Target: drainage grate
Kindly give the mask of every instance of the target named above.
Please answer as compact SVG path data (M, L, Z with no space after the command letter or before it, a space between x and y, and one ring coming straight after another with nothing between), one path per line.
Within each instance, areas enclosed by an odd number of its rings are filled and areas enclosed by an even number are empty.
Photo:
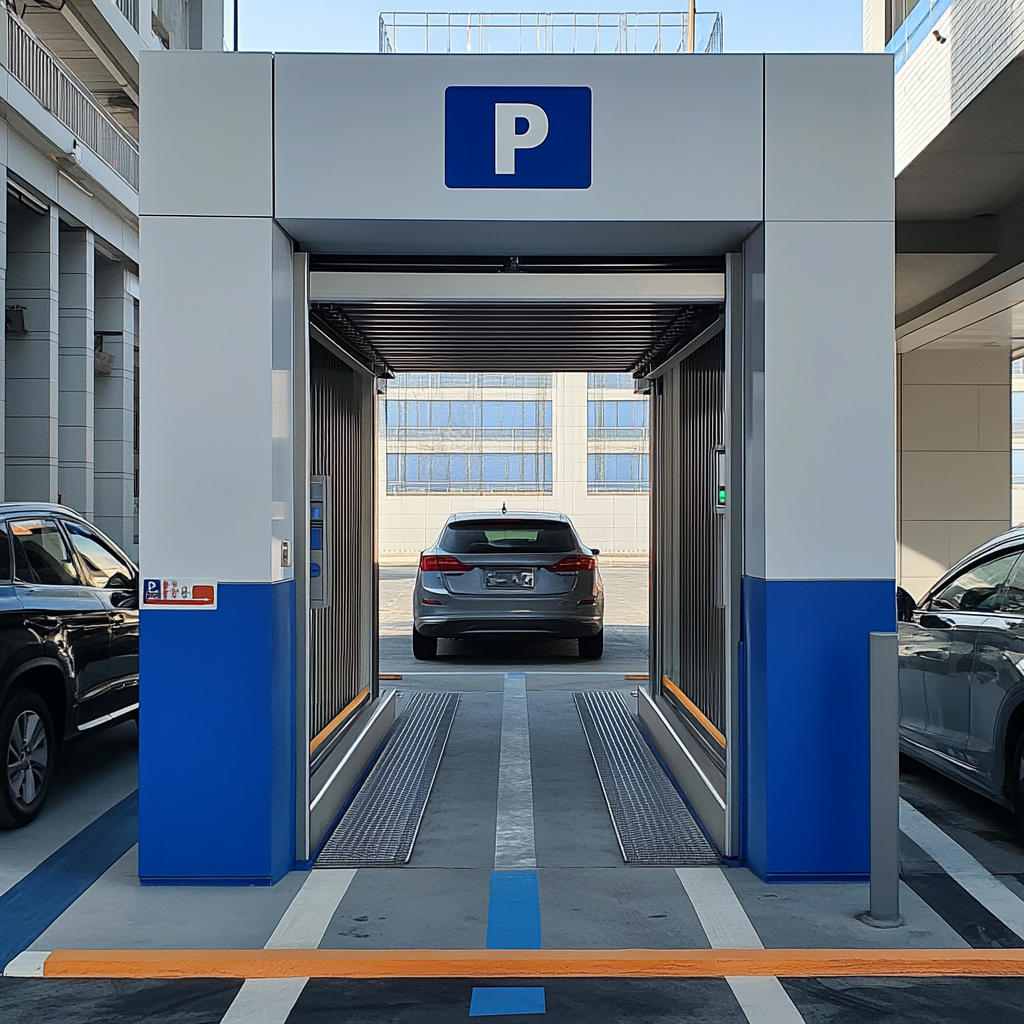
M624 860L638 865L693 866L718 864L720 860L645 741L637 718L630 712L622 695L614 690L573 693Z
M413 695L397 721L396 727L377 761L317 859L317 867L391 866L408 862L456 712L459 694L443 693Z

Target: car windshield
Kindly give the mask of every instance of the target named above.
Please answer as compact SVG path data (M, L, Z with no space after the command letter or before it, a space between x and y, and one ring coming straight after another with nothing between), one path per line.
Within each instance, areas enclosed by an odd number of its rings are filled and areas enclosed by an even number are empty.
M451 523L446 528L440 545L443 550L456 554L519 553L559 553L576 550L576 541L568 524L556 521L516 520L503 519L499 520L479 520Z

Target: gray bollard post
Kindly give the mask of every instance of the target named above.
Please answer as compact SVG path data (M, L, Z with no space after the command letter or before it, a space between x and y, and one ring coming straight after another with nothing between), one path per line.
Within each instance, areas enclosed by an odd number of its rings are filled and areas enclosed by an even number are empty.
M875 927L897 927L904 923L899 911L899 753L898 712L898 635L894 633L873 633L869 633L870 720L870 911L860 916L862 921Z

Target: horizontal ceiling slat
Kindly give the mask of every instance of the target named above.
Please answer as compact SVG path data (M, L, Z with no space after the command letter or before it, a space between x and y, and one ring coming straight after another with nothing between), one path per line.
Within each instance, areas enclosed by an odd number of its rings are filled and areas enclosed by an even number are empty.
M578 303L431 304L414 302L315 304L314 312L320 322L347 322L357 329L395 372L440 371L490 372L499 371L566 371L625 372L638 363L674 323L685 307L644 302L601 305Z

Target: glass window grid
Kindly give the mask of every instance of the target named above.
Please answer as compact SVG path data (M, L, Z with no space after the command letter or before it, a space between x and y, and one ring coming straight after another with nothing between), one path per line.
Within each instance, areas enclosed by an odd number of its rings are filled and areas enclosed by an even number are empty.
M401 438L440 439L445 437L514 438L550 438L552 422L552 402L546 401L475 400L392 400L387 403L387 436L396 440Z
M552 453L388 453L387 458L387 493L453 493L533 492L552 493Z
M398 373L389 384L389 389L398 390L404 388L439 388L459 387L471 388L494 387L545 388L550 389L552 385L552 374L536 373L526 374L460 373Z
M588 401L588 438L640 438L647 439L649 434L649 403L644 399L637 400Z
M645 492L649 490L649 459L647 453L590 453L588 457L588 493L615 492Z

